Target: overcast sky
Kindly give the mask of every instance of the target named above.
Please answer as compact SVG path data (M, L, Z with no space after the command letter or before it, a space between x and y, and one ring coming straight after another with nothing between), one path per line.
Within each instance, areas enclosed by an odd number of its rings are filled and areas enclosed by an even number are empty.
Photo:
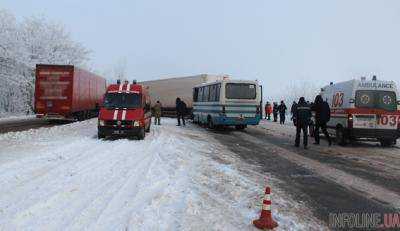
M295 81L310 80L321 84L376 74L382 79L395 80L399 83L400 75L400 0L333 0L329 1L311 0L191 0L106 0L0 0L0 6L11 11L19 18L32 15L43 15L52 20L62 22L76 39L92 50L91 66L103 71L111 68L121 59L126 58L129 76L139 80L145 80L205 73L218 74L228 74L235 78L261 80L267 94L274 95L279 94L287 83Z

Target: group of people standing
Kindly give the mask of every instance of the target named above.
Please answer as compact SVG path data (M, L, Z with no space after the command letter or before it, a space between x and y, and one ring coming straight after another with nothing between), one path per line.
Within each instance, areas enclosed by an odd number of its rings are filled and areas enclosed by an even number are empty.
M187 107L185 102L178 97L177 99L176 97L176 108L177 122L178 122L177 126L181 126L181 120L184 127L185 125L185 116L187 112ZM154 124L157 125L161 125L161 121L162 109L162 104L159 102L161 101L157 101L155 105L153 107L153 113L155 118L154 120Z
M306 101L304 97L300 97L298 102L293 102L290 112L291 112L293 122L296 127L296 131L295 146L298 147L300 146L300 136L303 132L303 144L305 149L307 149L308 143L308 131L311 124L315 125L314 126L314 136L315 140L314 144L319 146L320 142L320 137L319 133L321 129L330 145L332 144L332 140L327 131L327 124L330 119L330 108L328 103L319 95L317 95L313 103ZM273 121L277 122L278 113L280 120L280 125L285 123L287 107L282 100L279 106L275 101L272 106L269 102L266 103L265 108L265 119L271 120L271 114L273 114ZM315 114L315 123L313 124L311 119L313 111Z
M287 107L286 106L283 100L281 103L280 102L279 106L277 102L273 102L273 105L270 104L270 102L267 102L265 106L265 119L270 120L271 120L271 113L273 116L273 121L276 122L278 121L278 113L279 115L279 120L280 124L285 124Z
M308 143L308 129L311 123L312 112L315 112L314 136L315 140L314 145L320 145L320 137L319 133L320 129L321 129L327 139L329 146L333 143L327 131L327 124L330 119L330 108L328 103L319 95L317 95L313 103L306 102L305 98L301 96L297 104L293 104L293 121L296 127L296 131L295 146L298 147L300 146L300 137L301 131L303 134L303 144L305 149L307 149Z

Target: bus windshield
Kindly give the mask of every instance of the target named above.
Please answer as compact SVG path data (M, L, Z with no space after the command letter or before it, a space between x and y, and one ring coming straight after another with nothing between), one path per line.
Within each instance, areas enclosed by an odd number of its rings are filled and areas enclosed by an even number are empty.
M105 108L136 108L140 107L141 103L141 98L139 94L116 93L107 93L105 97L104 104Z
M226 86L226 98L229 99L255 99L256 97L256 86L255 84L241 83L227 83Z
M361 108L366 108L383 109L389 111L393 111L397 110L397 106L396 93L392 91L386 91L366 90L359 90L361 91L356 91L356 107Z

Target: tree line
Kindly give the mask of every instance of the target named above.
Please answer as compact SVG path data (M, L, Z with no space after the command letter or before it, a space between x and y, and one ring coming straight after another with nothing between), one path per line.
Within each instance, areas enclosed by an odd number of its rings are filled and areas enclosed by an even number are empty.
M21 21L17 21L14 15L9 11L0 9L0 114L19 114L33 111L34 79L34 68L37 63L74 65L84 67L89 60L90 51L78 42L73 40L63 24L53 22L43 17L32 16L25 18Z

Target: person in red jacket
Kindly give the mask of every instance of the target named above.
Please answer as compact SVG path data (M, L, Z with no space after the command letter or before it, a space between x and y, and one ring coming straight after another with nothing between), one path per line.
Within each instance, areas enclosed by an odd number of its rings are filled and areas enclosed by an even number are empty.
M270 120L271 120L272 108L271 104L268 102L265 104L265 119Z

